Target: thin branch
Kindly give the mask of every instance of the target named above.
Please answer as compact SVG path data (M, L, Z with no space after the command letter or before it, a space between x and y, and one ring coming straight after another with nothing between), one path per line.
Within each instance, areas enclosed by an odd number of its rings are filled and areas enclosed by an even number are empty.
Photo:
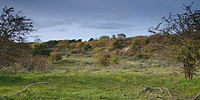
M163 89L159 87L148 87L150 86L147 87L142 90L137 92L137 93L139 96L141 92L142 93L148 91L149 89L152 90L159 89L162 93L163 91Z
M47 84L52 86L54 85L49 84L51 83L45 82L35 82L37 83L33 83L29 85L23 89L19 91L18 92L11 95L11 96L18 95L25 91L29 88L35 85L42 84ZM3 98L7 96L9 95L5 95L3 96L1 97ZM55 87L56 86L54 86L54 87Z
M157 94L152 94L151 92L147 91L147 93L153 96L156 96L158 98L163 98L163 97Z
M171 99L172 100L173 100L173 97L171 93L168 88L165 88L167 91Z
M137 92L138 95L142 94L140 93L146 92L150 95L155 96L158 98L162 98L164 97L157 95L159 94L153 94L147 90L156 90L157 89L161 91L162 93L163 91L164 90L160 87L148 87L150 86L147 87L142 90ZM172 95L168 88L165 88L169 95L171 100L174 100ZM200 94L199 93L199 95L200 95Z
M159 87L150 87L153 89L159 89L162 93L163 91L163 89Z
M197 100L200 94L200 91L194 98L193 100Z

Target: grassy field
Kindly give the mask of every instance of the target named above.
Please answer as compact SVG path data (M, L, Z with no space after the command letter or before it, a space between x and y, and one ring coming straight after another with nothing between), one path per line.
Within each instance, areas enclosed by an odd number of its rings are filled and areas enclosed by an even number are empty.
M185 80L183 75L180 71L180 68L175 64L171 64L164 62L149 60L122 60L120 64L106 67L102 66L97 63L95 59L83 57L78 58L63 58L63 60L55 63L52 65L54 68L52 72L38 73L21 73L13 75L9 75L3 74L0 75L0 96L7 95L1 99L16 100L16 99L23 100L58 100L99 100L103 99L108 100L151 100L149 99L158 100L167 100L171 98L164 88L168 88L171 92L172 96L176 99L184 100L192 99L200 90L200 81L198 77L194 76L194 80ZM150 90L151 93L160 95L163 98L158 98L146 92L137 95L137 91L140 91L148 86L153 87L159 87L163 88L163 92L156 90ZM23 89L27 86L36 82L48 82L52 85L44 84L39 84L29 88L25 91L18 95L11 95Z

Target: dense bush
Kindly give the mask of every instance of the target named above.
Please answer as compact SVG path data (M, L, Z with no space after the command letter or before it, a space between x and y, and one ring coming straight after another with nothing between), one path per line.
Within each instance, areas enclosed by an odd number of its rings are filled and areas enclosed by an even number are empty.
M122 33L121 33L117 34L117 35L119 39L123 39L126 38L126 35Z
M0 68L5 67L11 66L13 64L17 62L19 61L17 60L21 60L20 59L25 57L31 53L31 48L28 44L22 43L12 43L7 47L6 48L8 49L4 49L6 50L2 52L2 50L1 52L2 48L0 48Z
M16 10L12 7L7 7L5 6L0 12L0 68L3 67L7 67L17 62L17 58L18 59L27 54L27 50L25 49L29 49L29 46L25 43L23 42L27 39L25 38L31 35L30 34L33 30L33 21L25 16L22 11L18 11Z
M51 40L43 43L45 43L45 46L46 44L48 48L55 48L58 43L59 42L55 40Z
M52 53L51 56L51 58L53 62L58 61L62 59L62 54L60 53Z
M143 53L139 53L135 55L136 58L141 59L148 59L149 57L149 55Z
M198 40L195 41L194 39L186 39L182 41L182 45L179 45L178 48L178 53L176 55L177 60L182 63L183 63L183 67L185 76L185 79L192 79L195 69L195 67L199 61L200 59L200 47L199 45L200 41Z
M115 51L114 51L116 55L122 55L122 51L121 53L120 49L115 49Z
M120 60L118 56L113 54L114 55L112 55L108 53L101 53L103 54L98 54L97 60L101 65L108 66L114 64L119 64Z
M111 55L113 56L110 58L111 63L114 64L119 64L120 58L119 60L119 56L115 55Z
M39 55L46 56L50 56L50 52L52 52L46 47L48 46L43 43L35 43L33 44L32 45L32 52L33 56Z
M88 51L92 49L92 47L88 44L87 44L83 46L83 49L86 51Z
M39 72L37 71L41 72L46 71L50 71L52 68L50 65L49 61L44 57L38 56L34 56L36 57L29 57L21 59L21 61L17 63L19 67L20 70L17 71L26 72L33 72L31 71Z
M102 53L104 54L99 54L97 60L99 63L105 66L109 66L111 63L110 58L110 54L108 53Z
M135 55L136 53L137 55L137 51L133 49L130 49L126 51L123 51L123 54L129 57L131 57Z
M71 52L73 54L80 54L82 51L82 49L72 49Z
M121 48L122 47L120 43L118 42L121 42L117 40L113 42L113 48Z
M149 43L150 40L145 36L139 36L134 38L133 37L132 44L132 49L138 49L139 50Z

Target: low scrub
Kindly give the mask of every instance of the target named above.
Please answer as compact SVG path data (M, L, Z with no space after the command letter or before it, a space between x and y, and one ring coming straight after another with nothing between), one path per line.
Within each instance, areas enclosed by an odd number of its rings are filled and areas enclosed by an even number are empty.
M80 54L82 51L82 49L73 49L72 51L71 49L71 54Z
M106 54L99 54L97 60L99 63L105 66L109 66L111 64L110 59L110 54L108 53L104 53Z
M119 56L115 55L113 55L110 59L111 63L114 64L119 64L120 61Z
M134 56L138 59L148 59L149 57L149 55L147 54L141 53L139 53Z
M101 65L108 66L114 64L119 64L120 61L118 56L116 55L112 55L108 53L102 53L104 54L99 54L97 58L97 60Z
M51 59L53 62L58 61L62 59L62 54L60 53L55 53L51 54Z
M27 57L26 57L18 59L19 60L15 63L11 64L11 65L0 68L0 72L4 74L14 74L24 72L38 72L51 71L52 69L51 65L50 67L50 62L48 61L46 57L36 56L33 57L29 56Z
M21 72L33 72L31 71L39 72L37 71L41 72L46 71L50 71L52 68L50 65L49 61L44 57L38 56L34 57L26 58L23 59L18 63L17 64L19 68L20 66Z

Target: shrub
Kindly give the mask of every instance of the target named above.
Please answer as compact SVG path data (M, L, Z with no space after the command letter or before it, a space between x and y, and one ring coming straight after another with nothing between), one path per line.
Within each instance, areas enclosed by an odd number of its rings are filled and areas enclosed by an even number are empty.
M50 52L51 52L48 48L47 50L47 45L43 44L44 43L38 44L40 43L36 43L32 44L32 52L33 56L39 55L46 56L50 56Z
M122 33L121 33L117 34L117 35L119 39L123 39L126 38L126 35Z
M71 53L74 54L78 54L82 52L82 50L80 49L75 49L71 50Z
M112 64L119 64L120 61L119 56L115 55L112 55L112 56L108 53L102 53L104 54L99 54L97 59L99 63L105 66L108 66Z
M97 60L99 63L105 66L107 66L111 64L110 58L110 54L108 53L104 53L106 54L99 54Z
M177 49L178 48L177 52L178 51L176 55L177 60L183 64L183 68L185 76L186 81L187 79L191 80L193 76L195 70L195 66L196 66L200 59L200 47L199 45L200 41L192 39L184 39L186 40L182 40L182 45L178 45Z
M135 57L139 59L143 59L143 55L140 53L138 54L136 54Z
M13 64L9 66L1 68L0 69L0 74L5 75L5 74L10 75L16 74L17 72L21 71L22 67L18 64L14 63L16 64Z
M38 56L34 56L36 57L30 57L21 59L20 63L19 61L18 63L21 68L21 72L30 72L32 71L39 72L37 71L41 72L46 71L50 71L52 68L50 65L49 61L44 57Z
M97 47L96 49L95 47L95 51L98 52L103 52L104 48Z
M61 53L53 53L55 54L51 54L51 58L53 62L58 61L62 59L62 57Z
M148 44L149 42L149 41L148 37L144 36L138 36L134 38L133 37L132 43L133 41L133 46L140 47L142 47Z
M149 55L141 53L139 53L135 55L136 58L141 59L148 59L149 57Z
M110 58L110 59L113 64L119 64L119 60L120 61L118 56L114 55Z
M121 43L120 45L119 40L118 42L117 40L113 42L113 48L121 48Z
M120 49L115 49L115 51L114 51L116 55L121 55Z
M88 51L92 49L92 47L88 44L86 45L84 45L83 48L85 51Z
M133 49L130 49L122 53L125 54L127 56L131 57L135 55L136 53L137 55L137 51Z
M66 57L70 57L72 55L70 54L66 54Z
M149 59L149 55L147 54L143 54L143 59Z

